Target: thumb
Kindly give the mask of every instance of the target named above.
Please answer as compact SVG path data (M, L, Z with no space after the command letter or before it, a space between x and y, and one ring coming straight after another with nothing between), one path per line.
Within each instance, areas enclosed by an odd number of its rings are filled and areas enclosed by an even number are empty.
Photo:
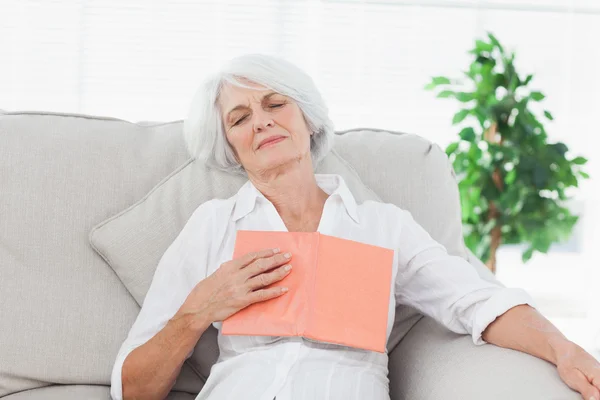
M564 380L568 386L577 391L581 394L584 400L600 400L600 393L588 380L583 373L576 369L573 369L564 373Z

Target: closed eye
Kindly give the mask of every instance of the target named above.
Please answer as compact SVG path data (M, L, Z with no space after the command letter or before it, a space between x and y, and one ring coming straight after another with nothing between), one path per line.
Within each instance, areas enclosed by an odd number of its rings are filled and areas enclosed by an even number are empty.
M245 115L234 123L233 126L236 126L242 122L247 118L247 115Z
M272 104L268 106L270 109L279 108L285 105L287 103L280 103L278 104ZM248 115L244 115L243 117L236 121L233 125L233 126L237 126L238 125L246 119Z

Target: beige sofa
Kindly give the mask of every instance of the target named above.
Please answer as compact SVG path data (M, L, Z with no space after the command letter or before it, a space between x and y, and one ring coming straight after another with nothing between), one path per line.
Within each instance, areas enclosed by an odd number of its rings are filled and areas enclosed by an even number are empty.
M119 348L139 310L159 258L198 205L212 197L230 197L244 181L207 168L187 155L181 135L182 122L136 124L111 118L34 112L0 112L0 309L0 396L12 400L37 399L109 399L110 371ZM490 345L475 346L468 335L456 335L411 309L399 306L389 346L391 399L432 400L580 399L579 395L562 383L553 365L526 354ZM373 197L406 208L449 252L467 258L484 279L495 279L466 249L462 240L458 195L454 174L442 149L419 136L368 129L358 129L337 134L334 151L318 166L318 172L342 174L359 202ZM217 356L215 331L212 327L201 339L177 381L170 399L194 399Z

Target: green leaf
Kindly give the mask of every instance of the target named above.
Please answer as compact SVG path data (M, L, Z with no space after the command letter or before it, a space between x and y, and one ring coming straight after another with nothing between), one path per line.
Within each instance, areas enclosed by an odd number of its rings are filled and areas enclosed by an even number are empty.
M569 171L566 176L564 180L564 181L567 186L573 186L578 187L578 182L576 177Z
M541 165L537 164L534 169L533 174L533 180L536 187L541 189L546 187L548 179L548 169L547 169Z
M469 127L462 129L459 135L461 139L469 142L473 142L475 139L476 135L474 129L470 127Z
M432 78L432 83L434 83L438 85L443 84L450 84L451 82L449 78L441 76L437 76Z
M486 122L488 115L487 116L487 111L484 107L476 106L473 111L475 116L480 124L482 128L485 128L485 120Z
M437 76L432 78L432 84L437 85L450 84L451 82L449 78L441 76Z
M554 120L554 119L551 113L547 111L544 111L544 115L550 120Z
M450 144L449 144L445 151L447 155L449 155L455 152L459 145L459 142L454 142Z
M443 90L445 91L442 91L435 97L440 98L445 98L454 97L456 93L452 91L448 90Z
M582 171L579 171L579 175L584 178L587 179L591 178L590 177L589 174L586 173Z
M467 109L463 109L454 115L452 122L453 125L457 124L461 122L469 115L471 111Z
M545 95L538 91L534 91L533 93L532 91L529 97L533 100L536 101L540 101L544 99L545 97Z
M568 150L568 148L565 144L561 142L557 142L557 143L549 145L550 146L552 146L560 156L562 158Z
M516 169L512 169L512 170L508 172L505 178L505 183L509 185L513 184L517 176Z
M542 253L547 253L552 242L550 235L548 231L540 231L533 241L533 244L536 250Z
M534 249L533 247L529 247L522 255L522 261L525 262L529 261L532 257Z
M457 92L455 98L461 102L467 102L475 99L475 94L473 93L461 92Z
M439 85L443 85L451 83L450 79L442 76L436 76L438 77L433 77L430 83L425 86L425 90L429 90L433 89Z
M490 52L492 51L494 47L493 44L485 42L481 40L476 40L476 50L479 52Z
M579 156L572 160L572 164L573 163L577 165L582 165L586 164L588 160L586 158L582 157Z
M497 39L492 33L488 32L488 36L490 39L493 45L497 46L500 50L502 52L504 51L503 47Z
M529 74L531 75L528 75L522 85L525 86L530 83L533 78L533 75Z

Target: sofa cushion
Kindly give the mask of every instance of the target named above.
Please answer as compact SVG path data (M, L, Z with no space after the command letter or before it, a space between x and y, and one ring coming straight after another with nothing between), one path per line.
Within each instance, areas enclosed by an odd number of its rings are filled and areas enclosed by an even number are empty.
M395 204L410 211L415 219L428 231L433 238L444 245L449 253L467 258L467 251L462 238L462 225L458 189L453 169L444 151L436 144L416 135L373 129L359 129L340 132L335 148L339 153L357 172L363 182L385 202Z
M56 383L73 384L110 384L110 373L118 350L139 311L139 307L114 272L90 246L88 236L93 226L126 208L140 199L161 180L189 158L183 142L179 140L178 124L166 124L144 127L124 121L80 115L31 113L8 113L0 116L0 319L0 396Z
M84 400L106 400L110 399L110 387L97 385L53 385L36 389L28 390L4 397L5 400ZM196 396L192 394L183 392L172 392L168 395L167 400L193 400Z

